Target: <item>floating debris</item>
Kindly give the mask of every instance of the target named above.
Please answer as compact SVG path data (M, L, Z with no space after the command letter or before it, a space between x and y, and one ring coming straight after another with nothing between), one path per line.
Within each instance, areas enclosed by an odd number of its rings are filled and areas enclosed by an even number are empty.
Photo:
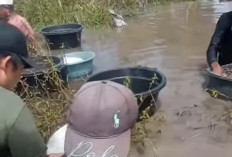
M209 93L212 97L224 100L232 101L232 98L229 97L223 94L217 90L216 89L212 89L206 88L205 91Z
M124 20L123 16L116 13L114 10L110 9L109 8L109 12L112 16L114 23L115 26L118 27L126 26L127 24Z
M198 134L196 134L191 136L187 138L181 138L182 141L185 142L192 140L192 139L197 137L201 135L200 133Z

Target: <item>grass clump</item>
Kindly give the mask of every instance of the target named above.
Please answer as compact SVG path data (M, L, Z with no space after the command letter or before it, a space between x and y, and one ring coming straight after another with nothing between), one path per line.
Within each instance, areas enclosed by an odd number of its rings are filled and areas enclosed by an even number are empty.
M51 25L70 23L80 23L88 27L108 27L112 25L112 18L109 12L109 9L112 9L121 14L123 14L123 12L128 15L134 14L138 9L147 6L147 4L156 4L168 2L173 1L181 1L179 0L17 0L15 4L16 11L29 20L35 28L39 29L46 26Z
M109 26L111 21L110 15L107 10L113 5L105 3L105 1L101 0L97 1L85 0L20 0L16 2L16 10L30 21L34 27L39 28L49 25L61 24L70 23L80 23L85 25L86 27L91 26L99 27L104 26Z
M39 28L49 25L69 23L76 23L76 22L84 24L86 26L92 25L99 26L108 25L108 21L110 20L110 17L108 13L108 7L101 7L104 5L103 2L92 2L88 0L83 1L81 0L19 0L16 4L16 10L30 21L34 27Z
M43 55L43 61L47 67L36 67L36 69L28 69L24 70L24 73L20 82L17 87L15 91L25 102L28 106L28 107L32 112L35 118L36 124L43 138L47 141L52 134L67 122L68 111L68 107L72 99L74 93L63 81L60 76L59 71L55 66L52 61L50 53L45 51L41 46L36 49L29 47L29 51L35 60L40 60Z

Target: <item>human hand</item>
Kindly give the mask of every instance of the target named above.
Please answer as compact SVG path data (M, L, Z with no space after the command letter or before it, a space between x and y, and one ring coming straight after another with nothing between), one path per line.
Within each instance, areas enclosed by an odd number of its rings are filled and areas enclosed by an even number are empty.
M34 42L34 34L35 34L32 28L28 22L25 18L17 14L13 13L9 16L8 23L16 27L26 35L24 36L27 36L30 41L30 42Z
M212 70L213 73L217 75L222 76L222 69L218 62L215 62L211 64Z

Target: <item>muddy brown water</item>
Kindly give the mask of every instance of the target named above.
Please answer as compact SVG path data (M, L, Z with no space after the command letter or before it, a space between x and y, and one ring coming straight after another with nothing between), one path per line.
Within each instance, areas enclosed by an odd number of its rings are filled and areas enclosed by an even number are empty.
M83 33L83 40L82 49L96 52L94 73L101 71L119 67L143 65L143 66L156 67L167 76L167 85L164 90L160 93L159 99L162 106L154 117L151 118L147 124L149 141L145 141L145 146L137 145L132 146L130 156L137 157L152 157L156 156L163 157L216 157L220 156L227 157L231 157L232 151L231 147L232 145L232 127L226 123L221 118L225 111L225 108L229 108L232 106L231 102L211 98L204 90L204 84L207 76L204 70L207 67L205 55L207 47L219 16L224 12L232 10L232 2L227 2L212 1L200 0L202 1L174 3L164 5L148 9L142 11L138 17L128 21L128 26L122 29L95 31L97 30L85 30ZM80 86L80 83L72 82L71 86L76 89Z

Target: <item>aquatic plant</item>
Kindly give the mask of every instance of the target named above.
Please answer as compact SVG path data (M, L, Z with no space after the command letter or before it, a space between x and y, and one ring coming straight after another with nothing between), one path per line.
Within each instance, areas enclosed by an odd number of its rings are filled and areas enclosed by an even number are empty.
M60 78L58 71L50 58L50 51L45 50L37 43L37 47L31 46L28 47L30 53L36 58L42 56L40 55L46 56L46 63L49 67L49 72L44 73L44 78L42 79L35 74L34 73L34 77L37 83L37 87L36 85L32 90L27 83L26 78L23 78L20 82L18 86L20 89L19 91L16 87L16 93L20 95L26 103L33 114L35 118L37 127L44 138L47 141L52 134L60 127L67 122L67 118L68 112L67 114L69 104L72 99L74 92L67 86L64 83Z
M150 91L150 95L146 96L148 97L152 97L152 99L149 106L141 112L140 111L139 120L140 122L136 124L136 125L133 131L132 140L135 143L140 143L144 144L145 141L148 140L148 131L146 127L146 124L151 116L151 113L153 109L158 107L156 103L157 103L157 100L154 98L152 92L151 94L151 89L153 86L158 84L158 78L156 75L156 73L154 73L154 75L149 84L149 88L148 90ZM124 81L123 84L127 87L131 89L132 81L132 80L130 76L126 76ZM142 104L143 104L145 99L147 98L142 95L136 96L139 103L138 105L139 107L140 108Z

